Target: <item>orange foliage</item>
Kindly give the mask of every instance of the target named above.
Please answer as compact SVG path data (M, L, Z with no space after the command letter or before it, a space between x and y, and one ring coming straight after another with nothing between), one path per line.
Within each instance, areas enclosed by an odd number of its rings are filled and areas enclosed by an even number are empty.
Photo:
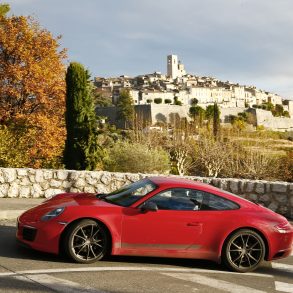
M50 32L40 27L38 23L31 18L22 16L0 17L0 124L11 125L22 125L26 130L24 136L28 137L30 148L22 151L30 153L31 161L29 167L40 167L48 165L56 157L61 156L65 138L64 116L65 106L65 68L62 62L66 58L66 54L65 50L59 50L59 43L60 37L54 38Z

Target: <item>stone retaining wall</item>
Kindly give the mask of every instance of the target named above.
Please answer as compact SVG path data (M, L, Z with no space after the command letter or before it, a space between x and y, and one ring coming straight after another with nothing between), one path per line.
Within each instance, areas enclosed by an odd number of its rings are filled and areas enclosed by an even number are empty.
M0 197L15 197L38 198L42 197L47 198L55 194L63 192L94 192L107 193L121 187L125 184L136 181L150 175L144 174L120 173L113 173L101 171L85 171L63 170L35 169L24 169L0 168ZM189 176L184 178L186 178L207 183L239 195L250 200L255 201L289 218L293 218L293 183L281 182L257 181L238 179L222 179L216 178L194 177Z

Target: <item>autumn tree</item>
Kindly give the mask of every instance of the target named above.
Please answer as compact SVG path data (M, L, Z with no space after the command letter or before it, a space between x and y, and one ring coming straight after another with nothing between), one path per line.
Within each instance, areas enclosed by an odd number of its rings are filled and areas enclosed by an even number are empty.
M66 114L65 112L67 133L64 154L64 162L67 169L84 170L94 170L99 160L100 150L97 141L97 122L94 104L93 90L88 71L80 64L75 62L71 62L67 70L66 77Z
M8 8L1 5L0 20L0 124L9 128L10 133L17 128L18 134L21 129L28 143L28 149L23 149L23 153L28 153L30 160L28 164L22 166L33 167L51 167L56 166L61 156L64 143L65 130L63 120L65 105L65 86L64 77L65 69L62 63L66 56L65 50L60 49L59 41L60 37L54 38L50 32L43 28L34 20L30 17L18 16L7 17L6 14Z
M124 89L124 90L121 91L117 104L118 112L117 111L118 120L123 121L124 123L125 128L127 128L131 127L132 124L134 119L134 111L133 100L131 96L130 95L129 91Z

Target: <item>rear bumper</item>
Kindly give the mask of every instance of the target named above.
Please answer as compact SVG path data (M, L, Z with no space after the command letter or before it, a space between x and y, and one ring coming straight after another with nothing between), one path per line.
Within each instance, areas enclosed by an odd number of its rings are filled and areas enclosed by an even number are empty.
M280 233L276 232L272 233L270 241L270 246L268 258L267 260L271 261L272 260L283 258L290 256L293 250L293 229L286 232L282 233Z

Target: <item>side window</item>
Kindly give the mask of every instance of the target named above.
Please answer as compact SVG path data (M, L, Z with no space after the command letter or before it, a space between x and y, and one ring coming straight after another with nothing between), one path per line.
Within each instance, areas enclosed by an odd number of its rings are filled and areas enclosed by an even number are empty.
M192 190L190 194L190 200L191 200L197 204L198 204L199 208L199 210L229 210L238 209L239 207L237 204L231 201L216 195L202 191L196 190Z
M176 188L167 190L157 194L148 200L148 202L152 202L156 204L159 210L192 210L196 211L201 210L229 210L238 209L239 207L236 203L216 195L202 191L193 189Z
M219 196L213 195L215 194L206 193L206 197L207 197L205 201L205 207L209 210L234 210L239 208L239 206L235 203L231 201L226 199Z
M152 202L156 204L160 210L193 210L195 209L195 205L190 199L188 195L189 193L189 189L179 188L174 188L157 194L148 200L148 202Z

